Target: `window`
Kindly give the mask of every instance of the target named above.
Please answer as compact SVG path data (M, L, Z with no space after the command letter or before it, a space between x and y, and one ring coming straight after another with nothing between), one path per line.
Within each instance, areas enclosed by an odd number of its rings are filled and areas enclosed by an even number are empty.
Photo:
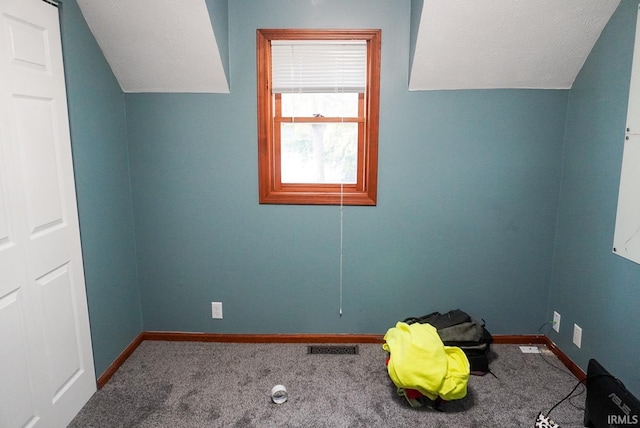
M274 204L375 205L377 194L378 120L381 30L257 30L258 127L259 202Z

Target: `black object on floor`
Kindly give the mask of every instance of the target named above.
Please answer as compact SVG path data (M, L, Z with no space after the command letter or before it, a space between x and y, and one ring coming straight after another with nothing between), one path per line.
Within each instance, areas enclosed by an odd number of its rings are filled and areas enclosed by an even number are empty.
M347 346L337 345L311 345L307 347L307 354L342 354L355 355L359 353L358 346L356 345Z
M596 428L627 425L634 426L640 426L640 401L628 391L622 382L613 376L595 359L591 359L588 364L586 383L587 387L587 393L584 420L584 426Z

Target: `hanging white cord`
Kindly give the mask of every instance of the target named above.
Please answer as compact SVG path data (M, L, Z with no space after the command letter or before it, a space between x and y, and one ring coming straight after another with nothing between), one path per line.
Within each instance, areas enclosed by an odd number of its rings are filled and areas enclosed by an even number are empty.
M341 318L343 311L342 305L343 297L343 207L344 209L343 198L344 195L343 190L343 182L341 181L340 190L341 188L340 197L341 195L340 202L340 303L339 314Z
M291 123L292 141L295 145L296 139L296 124L295 120L296 112L296 102L295 89L292 88L291 107ZM299 56L298 61L298 93L302 93L301 80L301 70L302 66L301 63L301 59ZM294 54L294 47L292 44L291 49L291 59L292 69L291 67L292 83L295 79L294 62L295 57Z
M343 308L343 233L344 203L344 191L343 187L344 175L344 157L342 160L342 167L340 173L341 176L340 181L340 305L339 314L342 318ZM343 105L340 112L342 125L344 124L344 116ZM336 70L340 72L340 82L342 85L342 67L336 67ZM343 96L344 92L344 89L341 85L340 90Z

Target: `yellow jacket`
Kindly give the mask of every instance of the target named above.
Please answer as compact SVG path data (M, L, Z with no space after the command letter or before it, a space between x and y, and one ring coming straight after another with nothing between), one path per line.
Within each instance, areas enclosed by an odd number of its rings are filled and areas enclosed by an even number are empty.
M390 378L398 388L415 389L432 400L438 396L445 400L451 400L463 398L467 392L467 385L470 373L470 367L467 357L460 348L444 346L433 325L420 323L408 324L399 321L395 327L388 330L384 337L385 342L382 347L391 354L387 367Z

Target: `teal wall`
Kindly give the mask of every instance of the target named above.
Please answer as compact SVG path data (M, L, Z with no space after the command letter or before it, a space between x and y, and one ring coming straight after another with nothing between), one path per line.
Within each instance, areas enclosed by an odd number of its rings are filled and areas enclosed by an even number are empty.
M535 334L555 309L562 314L561 333L544 330L581 368L594 356L637 393L640 385L634 357L640 350L635 327L639 321L637 277L640 267L611 253L637 1L623 0L570 91L507 90L411 92L407 90L409 60L415 36L415 22L421 1L389 1L287 0L230 2L206 0L214 23L227 13L229 25L215 31L232 88L231 94L122 94L73 0L66 0L61 14L72 135L96 372L100 375L141 329L237 333L381 333L403 317L459 307L485 319L492 333ZM273 27L367 27L383 29L379 185L377 207L344 207L344 316L339 317L339 267L340 213L338 207L258 205L257 170L255 29ZM581 351L570 343L573 322L584 328ZM210 301L223 301L224 320L210 319Z
M585 369L589 358L596 358L615 375L640 397L640 373L637 362L640 351L640 336L637 329L640 324L640 282L640 266L612 253L612 248L623 145L638 1L623 0L595 46L569 94L567 125L562 184L552 282L547 317L551 317L554 310L562 315L560 334L551 330L547 333L569 357ZM583 328L582 345L580 350L571 343L574 322Z
M99 377L134 338L141 332L142 323L137 275L126 132L126 115L124 95L87 26L75 1L65 0L60 10L61 26L70 124L86 283L96 373Z
M407 92L411 1L256 1L229 2L230 73L234 85L230 94L126 94L126 104L138 261L144 329L236 333L382 333L406 316L460 307L485 320L493 333L535 333L546 317L568 91L497 90L493 91ZM381 28L383 36L378 206L344 208L344 272L343 317L339 316L339 264L340 220L339 207L258 205L255 36L257 28L346 27ZM210 301L223 301L224 320L211 320Z

